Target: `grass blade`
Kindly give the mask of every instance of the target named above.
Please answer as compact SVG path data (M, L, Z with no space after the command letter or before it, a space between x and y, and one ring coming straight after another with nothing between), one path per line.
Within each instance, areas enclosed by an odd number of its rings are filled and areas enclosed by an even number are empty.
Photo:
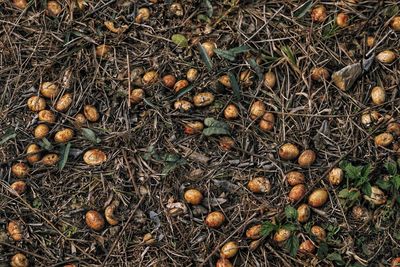
M234 96L237 99L239 99L241 95L241 92L240 87L234 74L230 72L228 72L228 76L230 80L231 85L232 85Z
M67 162L68 158L71 145L71 143L69 142L64 146L62 147L61 152L62 158L60 162L59 163L59 169L62 170L65 166Z
M201 57L205 64L208 70L211 71L212 69L212 62L206 51L202 45L200 44L198 45Z
M309 0L303 4L294 11L293 14L294 17L301 18L310 10L313 5L313 1L311 0Z
M235 61L235 55L228 50L228 51L220 49L214 49L214 52L221 57L226 59L230 61Z
M193 83L192 85L190 85L183 89L178 92L178 94L174 97L173 101L177 100L178 99L182 96L191 91L194 87Z
M263 72L260 66L259 66L254 58L251 58L249 61L249 63L252 68L256 73L259 81L263 80Z
M2 137L0 141L0 145L4 144L6 142L11 139L16 137L16 134L13 129L8 129Z
M84 137L88 140L95 144L97 144L101 142L101 139L97 137L94 131L88 128L82 128L81 130Z

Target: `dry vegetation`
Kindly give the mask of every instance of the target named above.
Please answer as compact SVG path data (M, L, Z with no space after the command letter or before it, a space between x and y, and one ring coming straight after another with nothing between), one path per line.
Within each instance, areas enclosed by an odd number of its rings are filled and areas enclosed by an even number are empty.
M400 152L399 79L400 28L399 3L394 0L289 1L195 0L184 1L130 0L90 1L0 0L0 266L252 266L395 266L400 256L400 176L398 156Z

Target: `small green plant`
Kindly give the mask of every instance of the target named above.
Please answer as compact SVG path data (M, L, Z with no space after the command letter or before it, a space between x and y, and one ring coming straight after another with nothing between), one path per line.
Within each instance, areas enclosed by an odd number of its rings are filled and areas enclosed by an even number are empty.
M388 160L385 164L385 168L388 174L388 175L383 178L378 180L376 183L380 188L391 193L393 197L393 200L400 204L400 198L399 194L400 184L400 175L398 172L398 167L395 161L391 160Z
M372 191L369 176L371 173L373 169L371 165L371 164L355 166L352 164L348 162L341 162L340 167L345 171L345 175L348 180L348 184L351 182L355 187L360 189L365 195L370 196Z

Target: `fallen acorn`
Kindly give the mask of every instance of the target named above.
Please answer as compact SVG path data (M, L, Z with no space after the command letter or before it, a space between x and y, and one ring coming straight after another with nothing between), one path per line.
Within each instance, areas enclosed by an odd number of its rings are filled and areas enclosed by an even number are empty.
M94 210L91 210L87 212L85 216L85 221L88 227L92 229L93 230L98 231L102 230L105 224L105 222L103 216L98 212Z
M177 93L182 90L189 86L189 82L186 80L185 79L177 81L173 87L175 93Z
M49 153L44 156L43 157L40 162L44 165L49 167L54 166L58 163L59 159L59 158L58 154L53 153Z
M303 203L297 209L297 221L301 223L304 223L308 221L310 217L311 213L311 209L310 208L307 204Z
M235 143L235 142L232 137L226 136L224 136L219 139L219 148L224 151L228 151L232 149Z
M66 129L59 130L59 131L55 133L54 140L57 143L64 143L68 142L72 139L74 135L74 131L73 130L69 128L64 128Z
M47 6L46 13L47 15L56 17L57 16L62 12L62 8L60 4L56 1L47 1Z
M38 117L39 121L44 122L51 123L55 123L56 119L55 113L49 110L42 110L38 113Z
M390 145L394 140L394 138L392 134L388 133L384 133L377 135L374 139L375 145L378 146L386 147Z
M46 137L50 130L48 126L45 124L40 124L36 126L34 130L34 137L37 139L42 139Z
M337 167L331 170L328 175L328 180L330 184L336 186L340 184L343 180L344 176L344 173L342 169Z
M300 167L305 168L309 167L315 162L316 158L316 153L312 150L308 149L308 150L303 151L300 155L298 159L298 163Z
M400 265L400 257L396 257L398 258L394 258L391 262L391 267L399 267Z
M237 253L239 249L237 242L231 241L223 245L220 251L220 257L223 258L230 258L234 257Z
M216 48L216 44L214 42L210 41L207 41L201 44L204 49L209 57L211 58L214 54L214 49Z
M86 151L83 156L83 160L87 165L96 166L94 165L99 165L103 163L107 160L107 156L106 155L102 150L98 149L91 149L87 151Z
M216 263L215 267L233 267L233 264L228 260L230 259L224 258L220 258Z
M273 237L273 240L278 243L281 243L287 240L291 235L291 231L285 228L279 228L276 232Z
M297 184L299 185L295 185L290 191L288 195L289 200L292 202L296 202L303 198L306 193L306 188L304 184Z
M266 111L266 107L264 103L262 101L258 100L253 102L250 108L250 117L252 120L256 120L257 119L264 115L265 111Z
M193 99L194 106L199 107L204 107L209 105L213 103L214 99L214 95L210 92L201 92L203 93L199 93L194 96Z
M336 23L339 27L343 28L348 26L349 24L349 17L346 13L342 12L341 12L337 15L336 19Z
M266 193L270 192L271 188L271 184L269 180L267 178L263 177L255 177L249 181L247 185L248 189L254 193Z
M111 50L111 46L104 44L100 45L98 45L95 50L95 53L97 57L104 58L109 54Z
M371 194L370 196L364 195L364 199L376 205L382 205L386 203L387 198L385 194L381 189L376 186L372 186L371 189Z
M46 102L44 98L37 96L33 96L29 98L27 102L27 105L30 110L34 112L38 112L44 110L46 106Z
M178 100L174 102L174 109L176 109L184 111L188 111L192 109L193 108L193 104L190 102L186 100Z
M29 172L29 168L28 167L25 163L21 162L20 162L12 165L11 170L12 174L16 177L19 178L23 178L27 176Z
M400 31L400 16L396 16L391 20L390 25L390 27L395 31Z
M16 253L11 259L10 266L13 267L27 267L29 266L29 262L27 258L24 254L20 253Z
M198 76L198 70L193 68L191 68L187 71L186 76L187 80L190 82L192 82L196 80Z
M148 8L144 7L138 9L137 14L135 18L135 22L138 23L142 23L146 21L150 18L150 10Z
M273 130L275 122L275 118L273 113L269 112L266 112L262 117L259 123L259 128L264 132L268 132Z
M231 82L229 76L225 74L225 75L220 76L218 80L218 82L222 84L224 87L228 88L232 88Z
M108 30L112 32L117 34L121 34L125 32L129 27L128 25L123 25L120 27L115 27L115 23L112 21L105 21L104 24Z
M202 122L198 121L193 121L195 122L189 122L184 125L184 132L189 135L201 133L204 128L204 124Z
M184 11L182 5L179 3L172 3L170 7L171 14L172 12L174 15L179 17L184 15Z
M119 205L119 201L117 200L113 200L110 205L108 205L105 209L104 216L108 224L112 225L113 226L118 224L119 222L116 218L114 214L115 210L117 209Z
M192 205L198 205L202 202L203 198L203 196L201 192L199 190L195 189L190 189L184 192L184 198L186 202Z
M7 226L7 231L10 237L15 241L21 241L23 237L23 233L21 225L18 221L13 220L9 222Z
M305 178L304 174L298 171L289 171L285 176L287 181L290 186L296 186L296 185L305 183Z
M312 9L311 13L311 17L312 21L316 22L320 22L320 23L324 22L327 17L326 10L325 6L321 5L318 5Z
M320 188L313 191L308 198L308 204L313 207L316 208L323 206L327 201L329 196L327 190L323 188Z
M158 75L156 71L154 70L150 70L152 71L148 71L143 75L142 79L142 83L147 86L151 85L157 82L158 80Z
M29 144L26 151L27 155L27 158L26 156L27 161L31 164L33 164L39 161L40 161L41 157L40 156L40 147L36 144Z
M249 228L246 232L246 237L250 239L255 240L261 238L262 234L261 235L262 226L260 223Z
M236 105L232 104L228 104L224 110L224 116L227 120L231 120L236 119L239 117L239 111Z
M328 80L329 78L329 74L328 70L324 67L316 67L311 70L311 79L317 81Z
M313 241L307 240L306 240L302 242L299 247L299 251L303 253L308 253L312 254L314 253L316 248L315 249L315 245L311 242Z
M88 121L93 122L94 122L98 121L100 116L95 106L91 105L85 105L83 111L84 115Z
M170 75L166 75L162 78L162 82L164 85L165 86L171 89L172 88L173 88L176 82L176 80L175 76L168 74Z
M14 7L19 8L17 9L25 10L23 9L27 8L28 4L26 0L13 0L13 3Z
M390 50L384 50L376 55L376 59L379 61L384 64L389 64L393 62L396 58L396 54L392 51Z
M400 123L396 122L392 122L388 124L387 128L387 132L395 135L399 137L400 135Z
M253 76L254 76L251 70L248 69L241 72L240 71L239 77L239 81L242 86L247 87L251 86L253 83Z
M80 128L81 127L87 122L86 116L81 113L79 113L75 115L74 121L76 126Z
M58 93L59 93L59 89L57 85L55 83L51 82L44 82L40 85L39 90L40 92L44 97L49 98L53 98L57 97Z
M266 72L263 77L263 85L268 88L274 88L276 84L276 77L274 73L270 71L268 72Z
M355 205L354 207L353 205L352 211L351 213L353 218L359 221L363 221L367 220L369 216L368 211L365 207L359 205Z
M137 89L132 89L131 91L129 100L131 104L138 104L143 101L145 94L144 90L140 88L135 88Z
M381 87L379 86L377 86L373 88L371 92L371 99L374 104L377 105L383 104L385 102L386 96L385 90Z
M72 94L70 93L66 93L57 101L55 105L55 109L60 112L64 112L68 110L72 103L73 99Z
M205 219L205 223L208 227L213 228L218 228L224 223L225 219L225 217L223 213L219 211L215 211L208 214Z
M285 160L292 160L296 159L299 155L299 150L296 145L295 145L291 143L286 143L280 147L278 153L280 157L281 158Z
M142 244L143 243L149 246L153 245L157 242L156 240L151 233L147 233L143 236L142 240Z
M315 225L311 227L310 231L312 235L316 237L319 241L324 241L326 238L326 233L325 229L322 228L322 227Z
M19 180L14 182L10 185L10 188L15 191L17 195L22 195L26 190L27 186L25 181Z
M372 36L368 36L366 42L367 46L369 47L373 47L375 44L375 38Z

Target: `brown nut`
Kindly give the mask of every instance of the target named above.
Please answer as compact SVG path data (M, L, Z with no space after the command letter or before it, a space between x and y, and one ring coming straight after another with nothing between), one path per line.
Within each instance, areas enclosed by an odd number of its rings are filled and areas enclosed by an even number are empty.
M196 94L193 98L193 102L196 107L202 107L207 106L213 103L214 99L214 95L210 92L204 92Z
M387 132L390 133L391 133L397 136L400 136L400 123L394 122L392 122L388 124L387 128Z
M312 254L314 253L316 248L315 247L311 240L305 240L305 241L301 243L299 247L299 251L303 253L308 253Z
M235 142L231 137L227 136L224 136L219 139L219 148L224 151L228 151L231 150L235 143Z
M305 178L304 174L298 171L291 171L286 174L286 179L289 185L292 186L296 186L296 185L305 183Z
M253 103L250 108L250 118L253 120L255 120L259 118L265 114L266 108L265 104L262 101L258 100L254 102Z
M177 100L174 104L174 108L177 109L178 109L182 111L188 111L192 109L193 107L192 103L188 101L184 100Z
M260 224L250 227L246 232L246 237L250 239L254 240L258 239L262 237L261 231L262 229L262 225Z
M95 106L91 105L85 105L84 108L83 113L84 111L84 115L88 121L93 122L94 122L98 121L100 116Z
M222 84L224 87L228 88L232 88L231 82L229 76L225 74L225 75L220 76L218 80L218 82Z
M245 70L241 72L240 71L239 78L240 84L245 87L248 87L252 85L253 83L253 76L254 76L251 70Z
M25 182L21 180L13 182L10 186L11 189L15 191L17 195L21 195L26 191L27 187L27 186Z
M69 141L73 138L74 134L74 132L73 130L69 128L67 128L57 131L54 137L54 141L57 143L65 143Z
M254 193L266 193L270 192L271 188L271 184L269 180L267 178L263 177L255 177L249 181L248 186L247 184L248 189Z
M105 224L105 222L103 216L98 212L94 210L91 210L87 212L85 216L85 221L88 227L92 229L93 230L98 231L102 230Z
M315 236L318 240L323 241L326 239L326 232L322 227L315 225L313 226L312 226L310 230L312 235Z
M16 163L11 167L11 171L14 176L19 178L23 178L27 176L29 172L29 168L28 167L25 163L19 162L20 163Z
M379 105L384 103L386 98L386 94L384 89L382 87L378 86L377 86L373 88L371 92L371 99L374 104Z
M47 4L47 8L46 13L47 15L56 17L57 16L62 12L62 8L60 4L56 1L48 1Z
M384 64L389 64L393 62L396 58L397 57L395 53L393 51L389 50L385 50L377 54L376 57L377 60Z
M276 242L280 243L286 241L291 235L291 231L287 229L283 228L279 228L274 235L273 240Z
M205 42L201 44L204 49L209 57L211 58L214 54L214 49L216 48L216 44L215 43L211 41L206 41L208 42Z
M223 258L230 258L234 257L237 253L239 249L237 242L231 241L223 245L220 251L220 257Z
M328 175L328 180L330 184L336 186L340 184L343 180L344 176L344 173L342 169L336 167L331 170Z
M40 147L36 144L31 144L29 145L28 145L26 153L27 153L27 158L26 156L27 161L31 164L33 164L39 161L40 161L41 157L40 156Z
M364 221L364 220L368 219L369 215L367 209L365 207L358 205L357 205L352 208L352 214L353 218L360 221Z
M156 239L154 239L153 235L150 233L146 233L143 237L142 242L145 244L150 246L155 244L156 243Z
M297 209L298 216L297 217L298 222L303 223L307 222L309 219L311 214L311 210L309 206L306 204L301 204Z
M33 96L29 98L27 102L27 105L30 110L34 112L38 112L45 109L46 105L46 102L44 98L37 96Z
M396 16L391 20L390 25L390 27L395 31L400 31L400 16Z
M111 204L106 207L104 214L105 214L105 218L108 223L108 224L113 225L113 226L118 224L119 222L115 217L114 213L116 209L117 209L119 205L119 201L117 200L115 200L111 202Z
M185 201L190 204L194 205L198 205L202 202L203 198L203 196L202 194L199 190L195 189L190 189L186 191L185 190L184 197Z
M164 85L165 86L169 88L173 88L176 82L176 80L175 76L171 75L165 75L162 79L162 81Z
M371 189L371 194L370 196L364 195L364 199L376 205L382 205L386 203L387 198L385 194L381 189L376 186L372 186Z
M45 124L39 124L39 125L35 127L34 132L34 137L37 139L42 139L46 137L50 130L48 126Z
M389 146L393 141L394 139L393 135L389 133L383 133L378 135L374 138L375 144L376 146L380 146L385 147Z
M286 143L280 147L278 153L281 158L285 160L292 160L296 159L299 155L299 150L296 145L290 143Z
M233 104L229 104L224 110L224 117L229 120L237 119L239 116L239 111L236 105Z
M49 98L54 98L58 95L59 91L59 89L57 85L55 83L51 82L43 82L40 86L39 88L40 92L44 97Z
M313 191L308 198L308 204L313 207L315 208L323 206L327 201L329 196L327 190L323 188L320 188Z
M94 166L95 165L99 165L103 163L107 160L107 157L105 153L99 149L91 149L87 151L86 151L83 156L83 161L88 165Z
M225 219L225 217L223 213L219 211L215 211L208 214L205 219L205 223L208 227L213 228L218 228L224 223Z
M38 116L39 121L50 123L54 123L56 121L56 117L54 113L52 111L48 110L41 110L38 115Z
M233 264L228 260L230 259L225 258L222 258L218 259L218 260L215 266L218 267L233 267Z
M176 82L173 88L174 88L174 92L177 93L183 89L189 86L189 82L186 80L180 80Z
M304 184L297 184L299 185L295 185L290 191L288 197L291 202L296 202L303 198L306 193L306 188Z
M58 163L59 159L59 157L58 155L54 153L52 153L45 155L40 161L43 165L48 166L54 166Z
M84 125L87 121L86 117L81 113L79 113L75 115L74 121L76 126L78 127L82 127L82 125Z
M394 258L391 263L391 267L396 267L400 266L400 257L396 257L398 258Z
M23 236L23 233L21 225L18 221L13 220L9 222L7 226L7 231L9 235L14 241L18 241L22 240Z
M196 80L198 76L198 70L193 68L191 68L187 71L186 76L187 80L190 82L192 82Z
M72 94L70 93L66 93L57 101L55 105L55 109L60 112L64 112L68 110L72 103L73 99Z
M15 7L22 10L26 8L28 5L28 4L26 0L13 0L13 3L14 7Z
M259 246L260 245L262 240L258 239L259 240L254 240L250 242L249 246L249 250L251 251L255 251Z
M104 58L109 54L111 50L111 46L104 44L97 46L95 52L96 56L99 57Z
M154 70L152 70L147 72L143 75L142 80L143 84L148 86L153 84L157 82L158 80L158 75L156 71Z
M182 5L179 3L172 3L170 7L170 9L171 13L172 13L177 16L182 16L184 15L184 11Z
M273 130L275 122L275 118L273 113L269 112L266 112L262 117L259 123L259 128L264 132L268 132Z
M336 23L339 27L343 28L348 26L349 24L349 17L346 13L342 12L341 12L337 15L336 19Z
M150 10L148 8L144 7L143 8L139 8L137 12L137 16L135 18L135 22L138 23L142 23L146 21L150 18Z
M131 92L129 100L131 104L138 104L143 101L143 100L145 96L145 91L143 89L139 88L135 89L132 89Z
M114 22L112 21L105 21L104 24L108 30L112 32L117 34L121 34L125 32L129 27L128 25L123 25L119 27L116 27Z
M29 262L27 258L24 254L20 253L16 253L11 259L10 266L13 267L27 267L29 266Z
M327 17L326 10L326 8L322 5L317 5L316 7L312 9L311 14L312 21L316 22L320 22L320 23L324 22Z
M366 42L367 46L369 47L373 47L375 44L375 38L372 36L368 36Z
M276 84L276 76L273 72L269 71L270 72L265 73L263 79L263 85L268 88L273 88Z
M300 155L298 159L298 163L300 167L305 168L309 167L315 162L316 158L316 153L312 150L308 149L308 150L303 151Z
M204 128L204 124L202 122L198 121L193 121L195 122L190 122L185 124L184 129L185 134L187 134L189 135L201 133Z
M329 74L328 70L324 67L316 67L311 70L311 79L317 81L328 80L329 76Z

